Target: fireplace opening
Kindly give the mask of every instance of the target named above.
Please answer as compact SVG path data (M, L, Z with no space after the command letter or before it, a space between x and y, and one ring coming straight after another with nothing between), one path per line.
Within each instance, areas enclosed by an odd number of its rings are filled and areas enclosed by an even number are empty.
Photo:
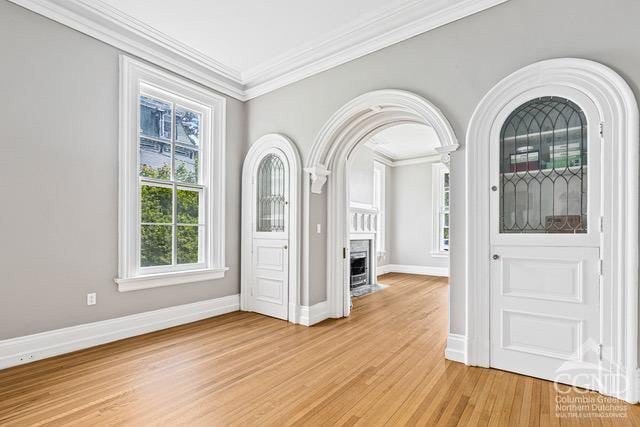
M367 254L368 253L364 252L351 253L351 287L356 287L362 285L368 284L368 270L367 266L368 260Z
M370 267L370 241L368 240L351 240L350 269L350 286L352 289L360 286L371 284Z

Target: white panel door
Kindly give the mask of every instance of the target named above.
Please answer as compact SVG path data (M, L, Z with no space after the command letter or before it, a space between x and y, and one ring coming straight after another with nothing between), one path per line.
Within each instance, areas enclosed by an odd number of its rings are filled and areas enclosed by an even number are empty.
M599 248L493 246L493 251L498 258L492 264L491 362L494 367L537 377L591 388L599 361L599 274L598 270ZM573 375L580 371L588 375Z
M254 239L253 246L254 271L252 289L253 311L270 316L286 320L287 319L288 265L287 240L277 239Z
M598 116L595 107L587 97L569 88L538 88L515 98L502 112L492 130L490 207L491 271L491 367L593 389L597 388L600 357L600 293L601 145Z
M252 229L251 274L249 278L250 293L248 303L251 311L286 320L288 319L289 264L288 246L289 242L289 167L286 157L279 149L274 148L266 151L256 163L252 183L253 206Z

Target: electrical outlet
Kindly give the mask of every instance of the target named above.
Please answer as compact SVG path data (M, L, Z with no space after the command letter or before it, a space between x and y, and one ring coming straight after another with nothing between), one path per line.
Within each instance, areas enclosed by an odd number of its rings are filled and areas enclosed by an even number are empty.
M87 305L95 305L96 303L96 293L88 293L87 296Z
M19 356L18 361L21 363L25 363L33 360L34 359L33 355L29 354L24 354Z
M321 234L321 224L317 224L316 226L316 230L317 234Z

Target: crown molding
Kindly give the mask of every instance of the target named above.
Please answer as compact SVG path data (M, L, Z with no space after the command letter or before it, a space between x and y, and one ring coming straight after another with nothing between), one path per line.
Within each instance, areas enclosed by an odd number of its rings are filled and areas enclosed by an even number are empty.
M445 147L436 147L433 154L429 153L421 156L397 158L393 153L389 151L384 147L384 143L374 143L375 140L379 141L382 139L377 136L373 136L363 145L374 153L374 160L378 161L388 166L394 167L431 162L438 162L442 161L443 153L448 153L455 150L460 146L456 144L453 148Z
M443 162L440 154L427 155L419 157L407 159L395 160L391 159L387 157L378 152L374 151L374 160L383 164L390 167L398 167L418 164L425 163L430 163Z
M274 58L244 72L225 65L99 0L8 0L16 4L138 57L176 73L224 94L243 101L251 99L433 29L505 2L509 0L414 0L403 6L373 11L367 16L338 30Z
M8 0L18 5L115 47L123 51L183 76L217 91L240 100L246 100L244 86L241 81L240 72L212 59L190 47L98 0Z
M437 0L431 1L415 0L403 6L376 12L358 21L313 41L291 50L242 73L246 95L250 99L311 76L428 31L508 1L509 0Z

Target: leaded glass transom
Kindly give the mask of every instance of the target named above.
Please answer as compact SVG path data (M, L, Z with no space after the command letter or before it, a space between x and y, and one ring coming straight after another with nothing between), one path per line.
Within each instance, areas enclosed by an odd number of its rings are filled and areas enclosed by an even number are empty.
M542 97L527 102L516 109L506 120L500 135L500 233L587 233L587 123L584 113L575 103L561 97Z
M286 205L285 194L285 168L281 158L274 154L269 154L260 162L257 173L257 222L256 226L258 232L285 232L285 209Z

